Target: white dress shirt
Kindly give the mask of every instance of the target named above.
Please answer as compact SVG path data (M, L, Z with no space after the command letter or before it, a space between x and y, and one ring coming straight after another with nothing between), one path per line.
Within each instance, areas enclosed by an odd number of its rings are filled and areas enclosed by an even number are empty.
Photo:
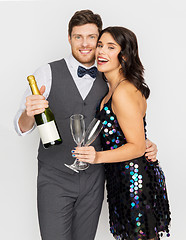
M64 58L68 68L81 95L83 100L85 99L92 87L93 83L96 79L91 77L87 74L85 74L82 78L78 77L77 72L78 66L80 66L85 67L85 66L80 63L74 58L72 54L68 57ZM52 79L52 75L51 71L50 64L46 64L35 71L34 75L39 89L43 85L45 85L46 89L44 94L42 95L47 99L48 97L51 89ZM32 93L30 87L28 86L22 98L21 102L20 107L14 119L14 125L15 129L18 134L18 135L23 136L29 133L34 129L36 125L32 126L34 127L28 131L24 133L21 132L18 122L21 115L25 109L26 97L33 94ZM95 63L94 65L90 67L96 66L96 65Z

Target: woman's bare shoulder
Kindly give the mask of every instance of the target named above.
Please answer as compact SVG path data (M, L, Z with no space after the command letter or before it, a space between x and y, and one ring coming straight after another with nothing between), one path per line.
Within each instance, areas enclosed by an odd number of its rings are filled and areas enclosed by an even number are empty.
M124 81L119 84L119 85L115 90L113 94L113 100L121 100L125 98L126 101L126 98L133 98L131 99L138 98L140 96L142 96L140 91L131 83L128 81Z
M135 107L140 107L140 109L144 112L146 109L146 100L144 96L142 94L133 84L128 81L122 81L124 82L120 83L113 94L112 100L113 106L114 107L125 107L125 105L128 110L129 106L132 107L137 106Z

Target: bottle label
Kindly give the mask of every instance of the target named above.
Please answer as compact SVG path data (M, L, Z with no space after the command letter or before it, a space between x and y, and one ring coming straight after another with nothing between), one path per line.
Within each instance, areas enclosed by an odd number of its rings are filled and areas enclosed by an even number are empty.
M56 125L54 121L50 121L50 122L37 126L43 145L44 144L60 139L60 137L58 133L58 131L56 127Z

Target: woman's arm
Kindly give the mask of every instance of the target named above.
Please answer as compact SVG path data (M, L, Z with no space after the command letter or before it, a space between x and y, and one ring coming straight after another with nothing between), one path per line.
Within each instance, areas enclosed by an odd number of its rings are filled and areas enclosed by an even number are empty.
M120 126L126 138L127 142L126 144L116 149L104 151L96 152L93 147L88 147L78 148L74 151L73 155L82 161L92 163L109 163L120 162L128 160L142 156L145 152L146 148L144 128L143 117L145 113L146 107L146 102L139 91L137 91L135 87L128 83L129 84L119 84L123 86L118 87L113 95L112 100L112 108L117 117Z

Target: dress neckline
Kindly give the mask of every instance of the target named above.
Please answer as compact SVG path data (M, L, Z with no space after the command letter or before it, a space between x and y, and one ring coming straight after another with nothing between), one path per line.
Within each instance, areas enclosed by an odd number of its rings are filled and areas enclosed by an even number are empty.
M101 113L104 109L107 104L111 101L112 97L112 94L111 96L107 102L103 105L103 107L99 112ZM112 114L117 118L116 114L113 112L111 105L110 104L110 108L108 110L112 111ZM144 122L146 118L146 112L144 116L143 117Z
M102 112L102 110L104 110L105 105L107 105L109 103L109 101L111 101L112 98L112 94L111 97L109 99L106 103L105 102L101 110L98 111ZM112 110L112 109L111 110ZM112 111L113 112L113 111ZM113 114L114 114L114 113Z
M126 80L124 79L118 82L118 84L116 85L116 87L114 88L114 91L112 92L111 96L108 101L103 105L103 108L101 110L99 108L100 112L103 110L105 105L108 104L110 100L111 101L112 97L116 89L119 86L120 83ZM115 114L113 113L116 116ZM103 102L101 101L101 102ZM101 105L101 104L100 104ZM111 109L112 110L112 109ZM113 112L113 111L112 111Z

